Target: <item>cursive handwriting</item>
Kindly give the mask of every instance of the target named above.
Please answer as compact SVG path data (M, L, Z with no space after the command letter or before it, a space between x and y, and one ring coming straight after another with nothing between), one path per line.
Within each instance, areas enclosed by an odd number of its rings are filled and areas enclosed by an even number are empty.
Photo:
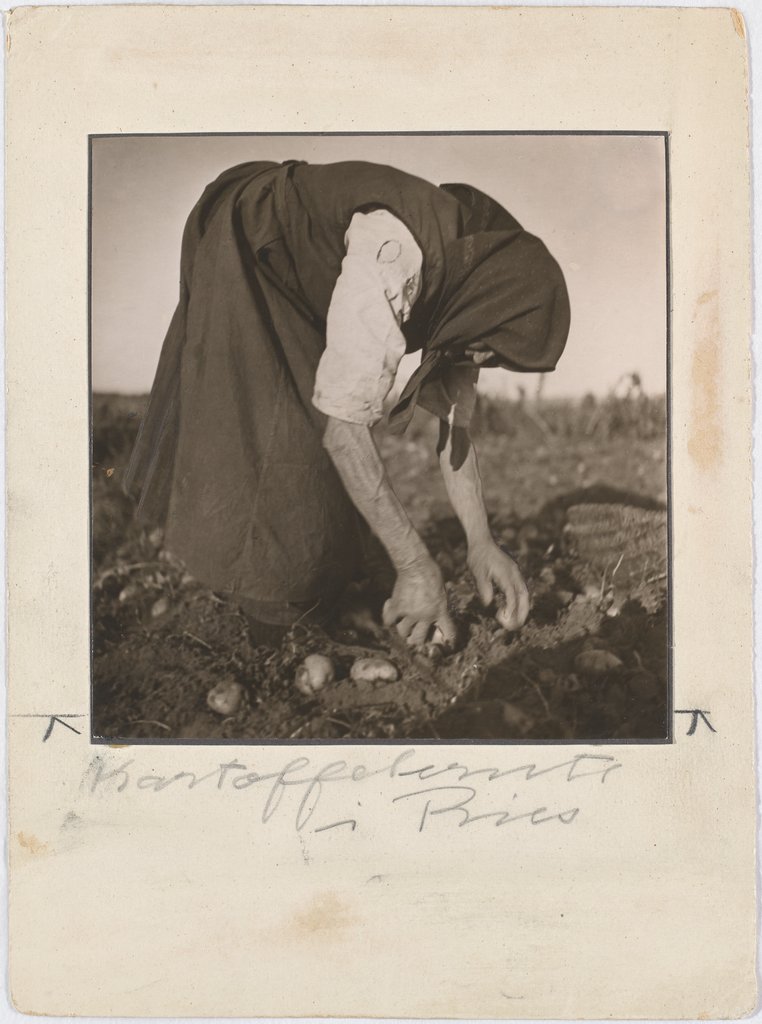
M542 807L520 813L514 813L506 809L477 813L466 807L476 799L478 792L473 786L431 787L394 797L393 802L419 797L429 797L425 801L420 820L419 831L423 831L429 817L455 813L456 824L461 827L492 818L496 827L528 818L532 825L544 824L552 820L557 820L564 824L570 824L576 817L580 810L577 806L557 813L548 813L547 807ZM432 798L435 794L440 798L438 802Z
M405 749L378 769L341 759L320 764L305 756L294 757L276 771L260 771L237 760L221 762L207 772L182 771L166 776L140 769L133 757L125 760L98 755L91 760L83 776L79 789L92 795L105 792L119 794L129 790L158 794L170 790L253 791L259 796L261 823L266 824L278 816L289 816L296 831L326 832L335 828L355 832L360 819L344 814L328 822L317 814L323 797L329 789L336 793L353 791L374 779L384 782L384 797L392 807L414 806L419 833L430 826L433 819L441 819L460 828L482 822L500 826L521 821L535 826L554 822L569 826L581 811L577 801L581 781L597 779L602 783L622 764L612 756L583 753L549 765L528 762L507 768L473 767L458 761L440 765L420 760L417 750ZM535 799L541 780L552 782L552 796L569 794L570 806L552 810Z

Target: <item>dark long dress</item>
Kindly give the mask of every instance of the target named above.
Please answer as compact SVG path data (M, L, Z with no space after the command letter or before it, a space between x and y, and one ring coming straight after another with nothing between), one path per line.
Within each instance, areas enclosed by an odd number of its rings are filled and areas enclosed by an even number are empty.
M322 418L311 402L315 373L325 342L321 329L297 302L289 301L256 258L257 249L273 235L273 221L267 210L258 218L250 211L282 166L261 164L230 171L209 187L189 219L183 239L181 298L165 341L147 412L130 466L127 487L140 492L138 513L145 521L163 523L167 548L184 561L189 571L212 588L244 598L267 621L290 621L292 605L330 599L346 584L362 561L365 530L321 444Z

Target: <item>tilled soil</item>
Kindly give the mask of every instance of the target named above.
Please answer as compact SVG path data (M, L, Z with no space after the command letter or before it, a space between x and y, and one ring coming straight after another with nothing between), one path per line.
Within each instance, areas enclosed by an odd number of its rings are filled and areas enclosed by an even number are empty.
M460 636L454 650L415 652L376 622L359 585L347 598L342 614L325 629L298 623L276 649L255 645L239 609L191 578L163 547L161 530L144 531L135 523L131 502L121 494L121 477L142 410L142 400L102 396L94 400L93 534L93 733L109 740L421 740L663 740L667 734L668 663L665 457L663 433L632 430L632 409L622 412L623 429L606 436L586 433L579 415L555 418L570 427L553 435L515 410L516 429L484 429L476 440L495 537L520 562L534 599L530 620L518 634L506 634L475 596L466 568L464 536L449 507L434 455L435 425L423 418L402 439L380 434L379 443L396 489L442 570ZM330 657L337 680L306 696L293 685L297 669L311 652ZM379 655L397 666L396 682L358 683L348 677L354 660ZM234 714L217 714L206 705L209 689L226 682L240 684L244 697Z

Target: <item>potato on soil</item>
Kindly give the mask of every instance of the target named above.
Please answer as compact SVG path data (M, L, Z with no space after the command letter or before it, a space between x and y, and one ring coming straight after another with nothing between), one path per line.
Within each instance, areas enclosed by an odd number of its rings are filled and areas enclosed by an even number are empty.
M390 662L382 658L360 658L354 662L350 671L351 679L356 682L368 683L381 682L395 682L399 677L399 673L396 667Z
M151 609L151 617L156 618L162 616L168 612L170 608L170 600L166 597L160 597L153 605Z
M335 677L335 671L332 661L324 655L314 654L306 657L296 672L294 683L297 690L306 696L311 696L320 690L326 685L334 681Z
M218 683L207 695L207 703L210 709L220 715L227 717L235 715L240 708L243 701L244 691L241 684L232 680L228 680Z

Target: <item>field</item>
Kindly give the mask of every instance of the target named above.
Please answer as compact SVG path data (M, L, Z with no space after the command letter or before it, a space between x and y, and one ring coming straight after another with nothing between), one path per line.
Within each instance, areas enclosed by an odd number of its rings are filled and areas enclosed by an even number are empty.
M377 624L363 603L361 588L349 596L339 617L324 629L297 623L277 648L255 646L239 609L191 578L163 547L161 530L144 531L135 523L131 501L122 494L121 479L146 399L95 394L93 401L93 734L113 740L145 739L518 740L665 739L668 701L666 412L663 398L646 397L635 386L625 396L577 401L480 401L474 433L494 535L521 565L533 596L530 620L518 634L505 634L474 594L465 565L465 540L448 504L436 461L434 420L421 413L401 439L379 432L377 439L397 492L443 571L460 638L452 651L413 652ZM298 666L311 653L327 654L336 668L336 681L306 696L293 685ZM356 684L347 677L355 659L379 654L397 666L396 682ZM216 713L207 706L208 691L220 683L238 684L244 698L231 714Z

